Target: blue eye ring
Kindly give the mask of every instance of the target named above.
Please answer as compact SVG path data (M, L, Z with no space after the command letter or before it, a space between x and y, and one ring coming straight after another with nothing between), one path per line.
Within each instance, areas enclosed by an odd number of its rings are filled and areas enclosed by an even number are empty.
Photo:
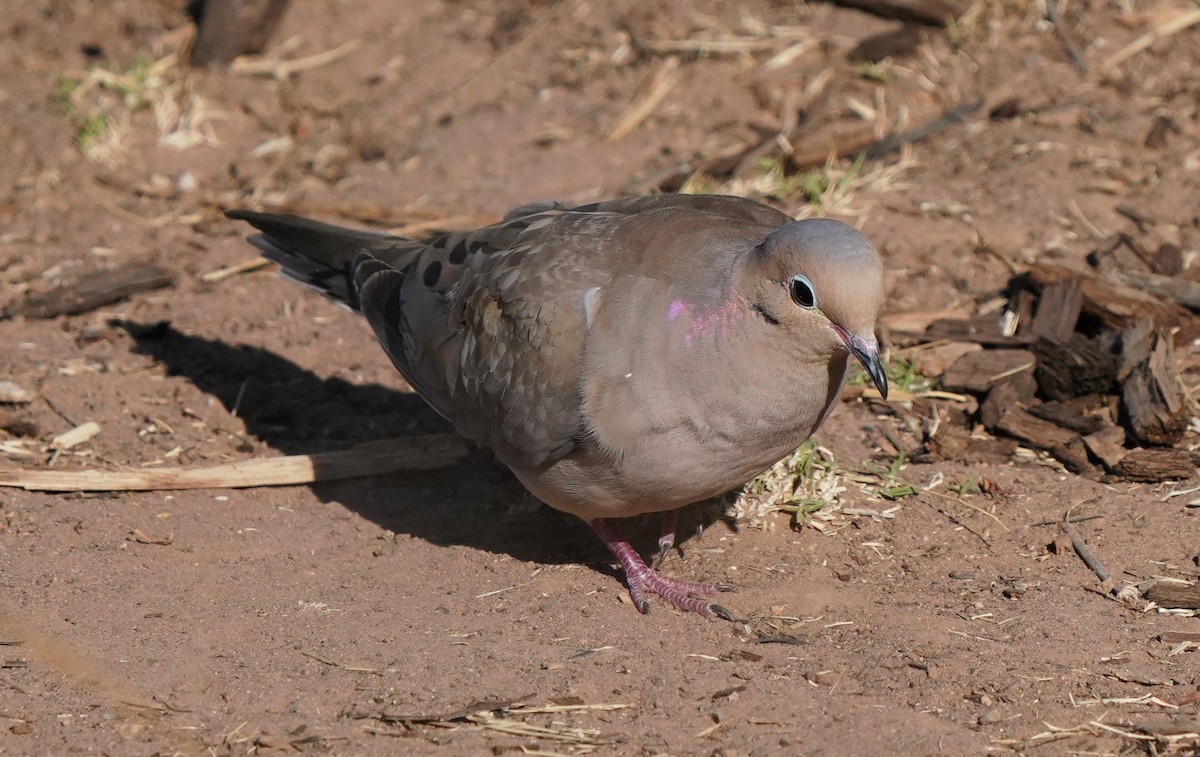
M817 308L817 299L815 289L808 277L802 274L797 274L792 276L789 282L789 292L794 302L801 307L807 309L812 310Z

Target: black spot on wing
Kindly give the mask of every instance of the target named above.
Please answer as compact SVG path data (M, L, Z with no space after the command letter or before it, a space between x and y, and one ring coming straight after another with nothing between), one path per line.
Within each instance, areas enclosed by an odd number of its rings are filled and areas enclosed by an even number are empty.
M423 273L423 283L428 287L434 287L440 278L442 270L442 262L435 260L426 267Z
M468 246L465 237L453 248L449 255L448 259L451 264L458 265L462 264L466 260L468 253Z

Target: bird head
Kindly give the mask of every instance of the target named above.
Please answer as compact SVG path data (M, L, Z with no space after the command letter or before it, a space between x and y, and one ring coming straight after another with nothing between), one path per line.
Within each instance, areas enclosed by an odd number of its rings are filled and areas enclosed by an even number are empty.
M820 354L844 351L854 356L864 367L884 397L888 394L887 378L874 331L877 317L884 298L883 263L878 253L862 234L846 224L830 219L807 219L786 224L775 230L754 250L746 270L752 308L770 326L779 328L800 348Z

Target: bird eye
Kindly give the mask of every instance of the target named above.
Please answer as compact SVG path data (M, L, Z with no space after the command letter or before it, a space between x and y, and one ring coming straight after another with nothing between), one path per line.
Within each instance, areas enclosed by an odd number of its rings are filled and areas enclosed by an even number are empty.
M817 300L815 291L811 283L807 277L798 273L790 279L789 285L791 297L796 304L806 309L814 309L817 304Z

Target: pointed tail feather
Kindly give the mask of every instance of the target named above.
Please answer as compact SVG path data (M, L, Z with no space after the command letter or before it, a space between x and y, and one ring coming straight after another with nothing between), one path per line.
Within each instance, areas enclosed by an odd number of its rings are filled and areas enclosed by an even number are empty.
M354 279L355 259L363 252L372 252L404 245L405 240L385 234L344 228L286 214L265 213L243 210L226 210L225 215L232 219L246 221L261 232L248 240L267 258L282 265L284 274L357 311L361 310L358 292Z

